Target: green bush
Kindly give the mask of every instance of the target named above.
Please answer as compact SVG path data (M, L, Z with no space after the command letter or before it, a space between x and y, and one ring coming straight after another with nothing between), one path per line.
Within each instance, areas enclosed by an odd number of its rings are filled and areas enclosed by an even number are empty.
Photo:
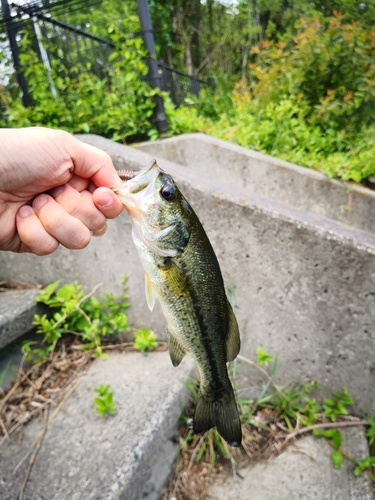
M154 110L154 99L155 91L143 80L148 71L144 61L145 52L140 38L123 39L121 35L112 33L111 37L116 43L116 50L110 55L111 64L107 68L107 79L100 79L91 71L91 67L72 67L57 57L52 59L50 76L43 63L40 62L34 50L28 33L24 33L21 44L21 53L20 57L33 105L28 108L24 108L19 97L10 86L1 93L0 99L5 110L0 121L0 126L21 127L40 125L55 128L61 128L73 133L94 133L125 142L129 137L133 140L144 139L155 132L150 120ZM51 80L56 90L57 97L53 96L51 90Z
M309 22L301 19L296 37L281 42L265 41L252 49L256 61L251 64L253 81L249 88L244 88L240 82L233 91L230 100L221 100L206 93L202 95L195 110L189 109L188 115L182 110L175 110L172 118L179 126L178 132L202 131L215 136L297 164L324 172L329 177L359 182L375 173L375 31L365 30L356 23L346 24L336 16L325 26L316 19Z
M333 18L325 25L318 18L308 21L302 18L297 26L297 34L291 39L278 43L266 41L259 46L253 47L252 52L258 55L256 63L250 65L255 78L252 88L252 93L262 106L272 103L280 103L286 96L304 106L304 113L310 124L319 126L325 131L333 129L356 133L359 127L374 123L375 87L375 31L366 30L357 23L346 23L338 16Z
M293 35L287 34L278 42L266 40L252 48L251 83L247 88L241 82L233 87L233 82L220 77L215 92L203 90L198 100L193 96L187 99L184 106L176 108L168 97L164 100L171 135L201 131L300 165L318 170L333 178L359 182L375 174L375 31L367 29L356 23L347 23L337 16L329 20L301 19ZM98 78L87 68L72 68L60 60L53 58L50 78L56 87L57 99L52 96L46 67L37 59L27 32L23 38L21 56L33 101L32 108L23 108L15 86L9 85L0 93L0 126L15 127L37 125L63 128L71 132L95 133L123 142L158 138L158 133L151 121L155 93L144 80L147 70L144 61L145 53L140 38L124 38L111 27L111 37L118 46L111 56L112 64L107 70L109 83Z

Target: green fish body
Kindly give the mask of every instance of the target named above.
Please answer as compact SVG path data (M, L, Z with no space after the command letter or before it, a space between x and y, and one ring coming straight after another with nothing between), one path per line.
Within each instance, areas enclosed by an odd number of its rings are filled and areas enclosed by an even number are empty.
M200 221L175 184L171 176L165 172L154 162L120 187L114 189L130 215L133 228L132 235L145 272L147 303L152 311L156 297L160 302L168 325L170 357L174 366L178 366L186 353L190 353L197 364L200 376L200 391L193 421L193 428L196 433L208 430L216 425L218 431L231 446L239 446L242 438L241 425L233 390L228 375L226 363L236 357L240 348L240 340L237 322L230 304L226 296L220 268L215 254Z

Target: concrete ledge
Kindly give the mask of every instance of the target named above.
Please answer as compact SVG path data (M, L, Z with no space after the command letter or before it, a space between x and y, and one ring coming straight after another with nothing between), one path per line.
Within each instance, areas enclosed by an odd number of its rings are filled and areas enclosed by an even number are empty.
M188 360L184 361L179 368L173 368L167 352L145 354L111 354L108 360L96 360L76 390L52 422L47 431L33 467L24 495L29 500L68 500L95 499L158 500L177 455L178 446L176 437L178 420L187 401L188 391L183 383L192 371ZM29 460L25 461L14 476L13 470L26 453L41 427L40 422L33 422L23 429L24 435L19 450L17 437L4 444L0 456L0 488L2 500L12 500L16 497L23 479ZM93 391L100 383L111 384L117 409L117 415L101 419L94 411Z
M366 188L355 183L341 183L311 169L301 167L273 157L202 134L185 134L183 135L157 141L140 143L135 147L156 157L178 163L202 175L224 182L233 184L250 193L255 193L304 211L309 211L345 223L348 216L346 208L350 203L348 188L352 191L350 196L352 207L350 218L353 225L357 228L375 233L375 191Z
M13 290L0 293L0 349L1 349L32 329L33 327L32 323L34 316L38 311L38 305L35 301L35 297L39 294L39 289L29 289L27 290Z

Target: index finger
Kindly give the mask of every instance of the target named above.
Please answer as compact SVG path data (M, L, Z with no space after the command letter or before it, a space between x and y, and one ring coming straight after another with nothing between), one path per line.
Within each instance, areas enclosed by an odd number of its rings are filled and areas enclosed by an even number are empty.
M68 146L72 148L69 152L74 164L74 173L79 176L86 178L90 178L94 183L98 187L102 186L111 188L113 187L120 186L122 182L118 175L110 157L106 152L88 144L82 142L72 136L73 142L72 140Z

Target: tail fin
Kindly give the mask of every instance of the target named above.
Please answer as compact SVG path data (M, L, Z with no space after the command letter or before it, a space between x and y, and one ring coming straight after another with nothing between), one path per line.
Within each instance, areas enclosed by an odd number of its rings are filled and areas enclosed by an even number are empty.
M224 393L221 399L214 401L204 397L201 393L199 395L193 421L193 428L195 433L209 430L216 425L219 434L227 441L230 446L237 447L241 445L242 437L241 424L233 391L228 389Z

